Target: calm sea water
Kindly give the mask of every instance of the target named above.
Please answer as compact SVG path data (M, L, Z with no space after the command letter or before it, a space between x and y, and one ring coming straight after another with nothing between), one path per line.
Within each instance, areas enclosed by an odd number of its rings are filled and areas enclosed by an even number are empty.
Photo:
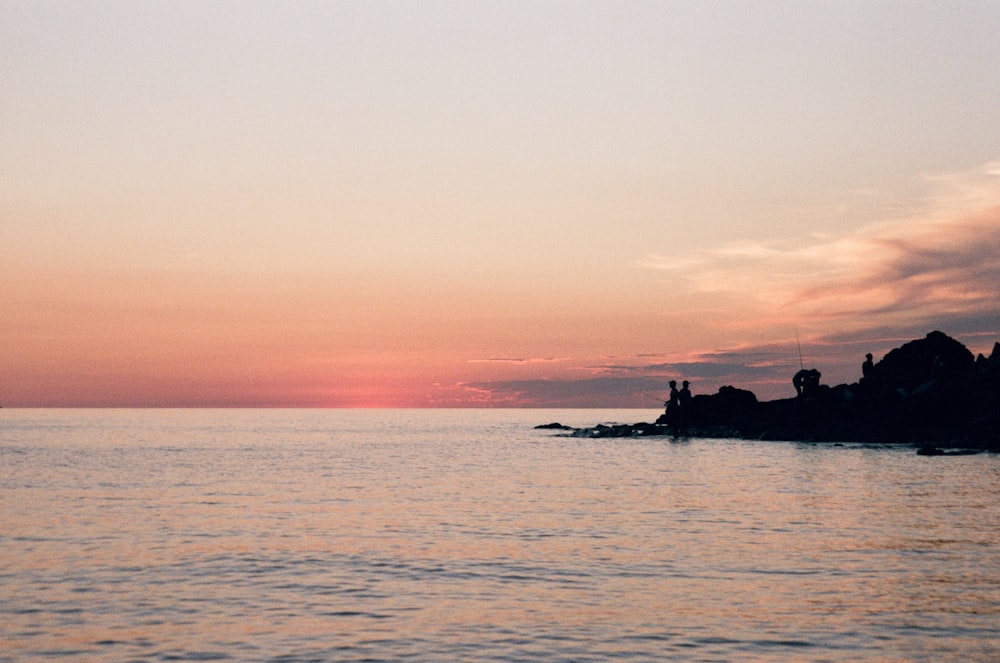
M160 661L187 660L292 661L544 661L665 660L716 661L999 660L1000 641L1000 456L919 457L910 449L697 439L581 440L531 428L555 420L574 425L650 419L657 413L636 411L118 410L0 410L0 661L65 660Z

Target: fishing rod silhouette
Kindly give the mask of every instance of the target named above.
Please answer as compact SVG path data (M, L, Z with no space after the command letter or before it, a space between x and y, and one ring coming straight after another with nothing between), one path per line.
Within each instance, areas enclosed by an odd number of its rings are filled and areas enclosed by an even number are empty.
M797 328L795 328L795 335L800 364L800 370L793 376L792 383L795 388L797 397L808 397L816 395L820 386L820 381L821 373L815 368L807 370L804 368L804 364L800 342Z

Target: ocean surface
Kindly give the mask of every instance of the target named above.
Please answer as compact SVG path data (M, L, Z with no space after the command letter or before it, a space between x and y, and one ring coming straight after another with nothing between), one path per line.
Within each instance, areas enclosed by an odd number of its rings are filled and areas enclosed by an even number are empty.
M553 421L579 426L654 419L656 411L548 410L0 410L0 661L614 661L1000 661L1000 455L920 457L912 448L668 438L579 440L532 428Z

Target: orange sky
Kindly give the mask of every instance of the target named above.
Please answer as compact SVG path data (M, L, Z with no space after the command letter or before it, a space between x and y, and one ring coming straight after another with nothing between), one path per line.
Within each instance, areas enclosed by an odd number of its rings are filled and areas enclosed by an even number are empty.
M937 328L987 354L1000 336L1000 101L994 73L1000 69L1000 9L989 3L952 8L893 4L701 3L304 3L286 7L271 3L111 2L88 6L5 1L0 36L0 299L0 404L7 406L630 406L655 408L669 378L693 380L696 394L734 383L767 398L789 396L799 350L831 383L855 380L865 351L879 354Z

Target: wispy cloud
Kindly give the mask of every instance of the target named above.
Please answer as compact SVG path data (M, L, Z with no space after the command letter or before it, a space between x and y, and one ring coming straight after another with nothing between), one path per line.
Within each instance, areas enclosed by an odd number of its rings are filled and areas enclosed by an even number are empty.
M757 308L762 319L793 320L816 326L848 325L857 330L882 326L932 324L946 317L977 318L984 324L996 325L1000 307L996 294L1000 289L1000 163L992 163L974 171L926 178L930 189L923 212L915 216L879 221L843 235L815 234L804 237L732 244L679 261L667 256L648 256L642 263L646 268L684 273L678 282L698 292L734 293Z
M557 363L567 361L569 358L561 357L522 358L520 357L495 357L491 358L476 358L467 360L466 363L509 364L534 364Z

